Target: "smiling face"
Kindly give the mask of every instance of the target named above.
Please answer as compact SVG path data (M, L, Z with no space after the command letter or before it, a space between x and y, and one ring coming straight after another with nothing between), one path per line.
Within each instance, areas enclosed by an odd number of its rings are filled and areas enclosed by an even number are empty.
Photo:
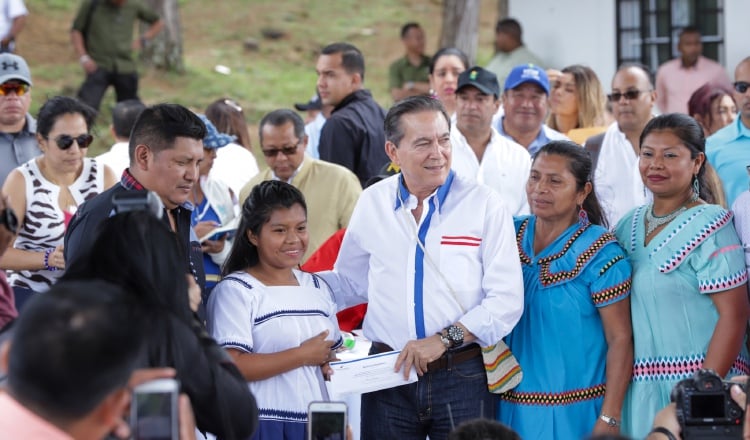
M66 113L59 116L54 123L46 138L37 136L40 147L44 154L44 160L46 164L55 170L60 173L72 173L80 170L83 164L83 158L86 156L87 148L82 148L75 140L70 147L64 150L59 147L56 141L57 138L63 135L67 135L75 138L79 136L88 134L88 127L82 115L78 113Z
M259 258L259 264L270 269L291 269L298 266L307 249L308 242L307 219L305 209L299 204L295 204L288 208L277 208L272 211L268 221L262 225L259 234L255 235L251 230L247 232L248 240L257 247Z
M695 158L691 158L691 150L685 146L681 139L670 131L666 130L651 131L643 140L640 149L639 170L645 186L657 197L664 198L679 197L690 191L693 179L698 173L705 159L704 153L698 153Z
M445 182L450 170L451 158L450 130L446 119L441 112L423 111L422 112L405 114L400 118L400 129L404 135L398 146L389 141L386 142L386 151L392 162L400 167L406 185L410 192L419 198L425 198Z
M537 156L533 162L526 188L527 197L532 213L542 220L548 222L563 222L567 226L576 221L579 209L590 192L592 187L588 181L580 190L574 175L570 170L569 159L559 154L550 154L542 153Z
M539 85L527 82L522 84L515 88L504 92L503 106L505 111L504 124L506 130L515 133L530 133L539 131L547 114L547 96L544 90Z

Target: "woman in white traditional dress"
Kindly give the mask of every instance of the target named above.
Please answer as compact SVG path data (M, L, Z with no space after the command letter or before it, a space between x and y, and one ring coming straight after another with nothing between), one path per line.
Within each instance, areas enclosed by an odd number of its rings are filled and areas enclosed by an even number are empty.
M342 342L335 313L336 308L327 285L315 275L297 269L308 244L307 217L305 199L298 189L281 181L265 181L256 186L243 204L242 217L231 251L222 271L224 277L213 290L208 305L208 326L213 337L230 353L255 396L259 407L260 425L253 439L304 439L307 419L307 406L312 401L328 400L322 369Z

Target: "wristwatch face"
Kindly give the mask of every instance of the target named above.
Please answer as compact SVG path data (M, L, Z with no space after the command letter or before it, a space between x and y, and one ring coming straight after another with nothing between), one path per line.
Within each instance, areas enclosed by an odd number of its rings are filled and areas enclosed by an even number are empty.
M464 335L463 330L459 327L454 325L450 325L452 326L447 327L446 332L449 339L450 339L454 346L457 346L463 344Z

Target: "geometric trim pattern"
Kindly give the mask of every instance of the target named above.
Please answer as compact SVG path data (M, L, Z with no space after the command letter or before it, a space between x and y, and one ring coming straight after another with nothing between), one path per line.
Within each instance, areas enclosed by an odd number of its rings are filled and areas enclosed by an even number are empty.
M689 240L684 244L665 262L659 266L659 271L663 273L667 273L673 270L696 248L710 236L731 221L733 214L729 211L725 211L722 215L703 227Z
M747 270L743 268L738 272L728 276L715 279L705 280L698 280L698 285L700 293L713 293L728 290L743 284L748 280Z
M602 291L594 293L591 296L594 305L598 305L610 302L617 298L626 296L630 293L631 285L631 281L632 280L628 279L623 282L617 285L608 288Z
M562 392L557 393L535 392L519 392L512 390L499 395L500 399L506 401L517 404L526 405L556 406L569 405L588 400L596 399L604 396L605 392L605 384L600 384L588 388Z
M702 368L705 359L705 355L693 355L689 356L665 357L636 359L634 362L633 373L633 382L656 381L668 381L681 380L689 377L696 371ZM733 364L730 370L730 375L737 375L742 374L746 375L750 373L750 364L745 357L739 356Z

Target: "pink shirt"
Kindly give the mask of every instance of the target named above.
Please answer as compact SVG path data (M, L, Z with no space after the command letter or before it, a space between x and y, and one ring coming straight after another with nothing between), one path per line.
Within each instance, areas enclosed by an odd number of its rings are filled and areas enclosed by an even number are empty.
M656 77L657 105L662 113L670 113L675 112L688 113L688 102L693 92L707 82L719 82L727 84L729 79L728 74L722 66L713 60L700 56L695 65L688 68L683 68L681 59L677 58L666 62L659 67Z
M56 440L73 440L73 438L67 434L27 409L6 393L0 391L0 431L2 438L13 439L33 439Z

